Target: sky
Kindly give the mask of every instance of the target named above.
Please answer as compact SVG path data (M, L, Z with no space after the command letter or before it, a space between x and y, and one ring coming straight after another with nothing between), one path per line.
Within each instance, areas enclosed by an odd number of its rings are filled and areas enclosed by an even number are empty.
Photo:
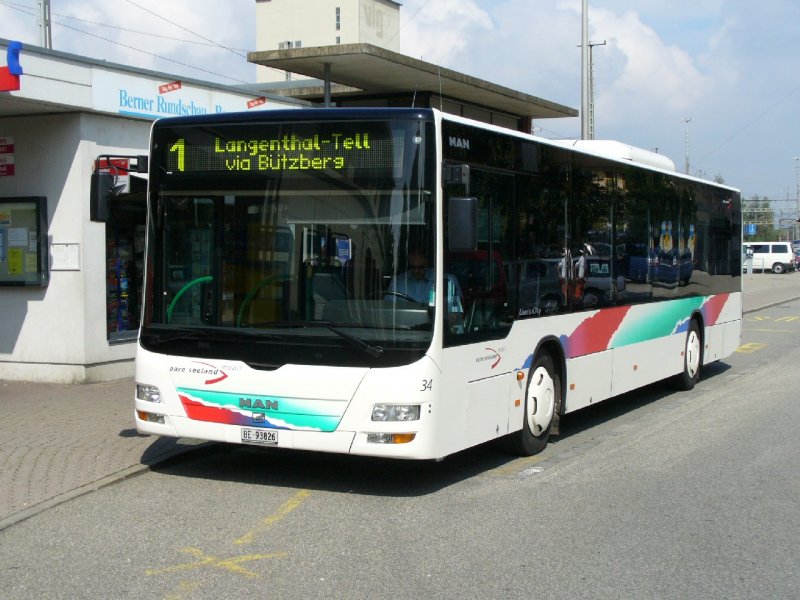
M772 198L778 210L796 214L800 168L800 2L792 0L589 0L589 39L593 47L595 118L595 138L612 139L668 155L682 172L688 158L690 174L711 179L719 177L749 198L755 195ZM573 108L581 107L581 0L401 0L400 43L402 53ZM181 76L235 85L255 82L255 66L246 62L246 54L255 48L255 0L169 0L51 0L53 49ZM0 37L40 46L37 0L0 0ZM537 120L535 134L548 138L580 138L580 118Z

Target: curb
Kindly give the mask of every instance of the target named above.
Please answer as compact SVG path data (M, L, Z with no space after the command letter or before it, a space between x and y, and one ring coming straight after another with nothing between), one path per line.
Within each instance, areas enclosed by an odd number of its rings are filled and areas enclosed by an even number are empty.
M0 520L0 532L10 527L26 520L44 511L76 498L148 472L154 467L165 464L171 460L189 453L198 453L209 450L219 443L185 438L177 438L175 443L182 444L147 464L141 463L127 467L94 481L62 493L12 514Z

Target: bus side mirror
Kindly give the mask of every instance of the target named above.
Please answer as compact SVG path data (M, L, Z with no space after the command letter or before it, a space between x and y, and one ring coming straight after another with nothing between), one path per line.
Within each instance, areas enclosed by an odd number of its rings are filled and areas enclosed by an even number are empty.
M111 195L111 191L114 186L114 180L113 176L105 172L94 172L91 176L90 205L90 219L94 222L107 222L109 215L109 203Z
M90 219L94 222L107 222L110 216L109 207L111 200L117 197L119 193L124 187L124 185L115 185L115 177L108 172L96 171L91 174L90 191Z
M448 207L448 236L450 252L471 252L477 250L477 197L450 197Z

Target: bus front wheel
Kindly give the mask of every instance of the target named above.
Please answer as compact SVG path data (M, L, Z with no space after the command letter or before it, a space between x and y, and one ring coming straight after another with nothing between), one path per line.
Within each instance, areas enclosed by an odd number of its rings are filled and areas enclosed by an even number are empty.
M521 430L511 435L509 439L511 451L524 456L529 456L539 453L546 447L549 435L554 422L561 398L561 380L560 375L556 369L552 357L548 354L541 354L535 360L529 372L525 401L523 425Z

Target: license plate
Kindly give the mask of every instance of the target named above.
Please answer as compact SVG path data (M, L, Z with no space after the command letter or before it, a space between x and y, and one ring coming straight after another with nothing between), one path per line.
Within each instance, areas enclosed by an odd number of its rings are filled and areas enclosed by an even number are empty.
M266 445L278 445L278 432L270 429L241 428L241 439L242 443Z

